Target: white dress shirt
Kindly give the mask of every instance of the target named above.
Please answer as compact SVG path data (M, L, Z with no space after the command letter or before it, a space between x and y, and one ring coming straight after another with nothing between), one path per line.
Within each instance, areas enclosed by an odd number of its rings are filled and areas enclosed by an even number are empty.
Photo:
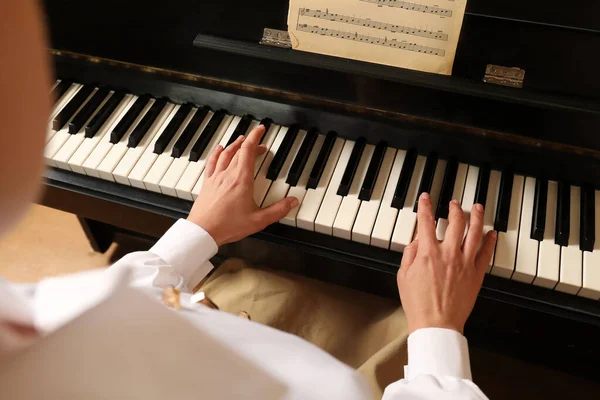
M217 253L217 245L207 232L187 220L178 220L149 251L132 253L124 257L106 271L92 271L64 277L46 279L34 285L21 285L0 281L0 320L35 326L44 336L32 351L7 368L0 367L0 395L5 392L15 399L32 397L38 389L48 398L75 398L83 394L92 399L85 379L78 379L66 390L55 385L64 377L57 375L49 384L36 387L29 384L37 375L32 363L41 365L39 374L44 382L56 374L66 374L73 362L62 368L54 360L44 369L54 353L44 347L56 346L64 357L76 351L79 341L86 349L86 339L98 344L112 335L117 344L88 357L97 360L92 368L96 377L108 375L113 384L92 385L97 398L107 398L131 389L121 382L144 382L133 385L138 398L160 398L163 389L184 399L191 393L203 393L199 398L216 399L240 398L240 392L244 399L370 399L370 391L362 376L315 346L295 336L190 302L190 291L214 268L208 260ZM437 328L415 330L408 338L408 364L404 368L404 378L388 386L383 396L385 400L414 399L487 399L480 389L472 382L467 341L459 332ZM165 354L151 355L157 362L152 371L163 368L158 380L135 371L149 364L142 360L139 368L127 349L145 341L152 343L146 349ZM172 312L159 303L165 286L173 286L181 290L182 311ZM117 347L122 344L120 351L130 364L99 371L99 360ZM172 369L176 370L175 385L167 384ZM167 337L159 331L166 326L172 328ZM176 352L181 355L175 361L168 358ZM181 376L191 372L195 378L186 379ZM75 371L84 371L87 367L83 363ZM98 333L108 327L111 335ZM133 337L138 343L124 344ZM140 297L139 290L151 295ZM127 333L129 324L135 335ZM132 292L126 285L139 289ZM57 389L55 397L48 394Z

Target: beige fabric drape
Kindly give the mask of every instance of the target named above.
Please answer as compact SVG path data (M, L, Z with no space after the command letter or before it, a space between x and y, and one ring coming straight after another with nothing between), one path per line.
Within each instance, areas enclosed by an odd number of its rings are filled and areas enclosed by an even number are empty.
M299 336L318 346L343 362L355 368L368 378L375 398L380 398L386 386L403 377L403 367L406 363L406 341L408 334L406 318L398 302L346 288L288 273L249 266L239 259L230 259L222 264L200 287L219 307L222 311L234 313L245 311L250 314L252 320Z

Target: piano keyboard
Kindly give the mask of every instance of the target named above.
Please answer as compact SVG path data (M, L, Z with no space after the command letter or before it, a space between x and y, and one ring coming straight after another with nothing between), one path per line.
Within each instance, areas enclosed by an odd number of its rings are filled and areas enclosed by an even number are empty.
M595 240L595 232L600 230L600 191L492 169L486 165L468 165L453 158L442 160L434 153L424 156L415 149L395 149L383 142L373 145L360 138L355 141L343 139L333 132L324 135L313 129L307 131L298 126L281 126L268 119L260 121L249 115L243 116L230 115L227 111L172 103L165 99L130 94L61 80L51 89L56 100L50 117L45 150L46 163L51 166L191 201L197 197L203 180L203 172L208 156L218 144L225 146L262 123L267 128L262 142L270 150L256 160L254 200L263 208L289 196L299 198L300 205L279 222L284 224L395 251L403 251L415 235L417 200L422 191L430 193L436 217L438 239L443 239L448 225L448 203L458 199L467 215L475 202L485 205L484 229L498 231L498 239L489 274L596 300L600 299L600 242Z

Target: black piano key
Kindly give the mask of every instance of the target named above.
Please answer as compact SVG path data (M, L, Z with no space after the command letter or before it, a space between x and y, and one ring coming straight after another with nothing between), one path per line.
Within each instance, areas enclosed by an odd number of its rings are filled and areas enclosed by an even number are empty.
M542 241L544 236L545 228L548 186L548 181L544 179L537 179L536 183L534 199L534 204L530 237L535 240Z
M588 186L583 186L581 189L581 200L580 223L580 250L591 252L594 250L595 238L595 193L593 188Z
M260 142L262 144L265 138L266 134L270 128L273 122L272 119L268 118L264 118L264 119L260 121L260 125L263 125L265 129L265 130Z
M267 172L266 178L270 180L276 180L287 157L296 138L299 131L299 126L293 124L288 130L284 139L283 140L272 161Z
M422 193L430 193L439 156L435 152L430 154L427 158L422 177L419 186L417 194L417 198L413 209L415 213L418 212L418 206L419 198Z
M55 105L58 101L66 92L72 85L72 81L66 80L62 80L59 84L55 86L51 93L51 97L52 96L54 100Z
M342 179L338 188L337 195L343 196L347 196L354 179L356 171L366 145L366 140L364 137L360 137L355 143L351 154L345 169Z
M311 128L307 133L301 146L291 166L286 182L288 184L291 186L296 186L300 177L303 172L309 157L319 134L316 128Z
M151 98L147 95L143 95L145 96L138 97L133 105L129 109L113 130L111 133L110 142L114 144L118 143L120 141L131 126L138 117L142 111L147 105Z
M379 173L388 145L386 141L380 141L376 146L364 179L359 195L359 200L364 201L370 201L375 184L378 177Z
M418 155L417 151L414 148L407 151L400 175L395 189L394 196L392 200L391 206L398 209L402 209L404 206L404 204L409 187L411 179L415 166Z
M129 137L127 146L131 148L137 147L138 143L139 144L164 108L166 104L166 100L161 98L162 99L157 99L135 128Z
M559 182L558 185L557 213L556 214L555 241L556 244L562 246L568 246L570 230L570 186L563 182Z
M436 215L436 220L441 219L448 219L449 209L449 204L452 199L452 194L453 196L455 182L459 164L456 157L451 157L447 162L446 170L444 175L439 201L437 206Z
M322 147L311 171L306 188L307 189L316 189L323 173L334 145L337 138L337 133L331 130L327 135L325 139Z
M110 91L105 88L99 88L92 97L83 107L71 121L69 124L68 132L71 134L75 134L81 130L94 112L99 108L101 103L105 100L108 95Z
M101 110L96 114L90 122L85 128L85 138L93 138L96 134L114 112L125 96L125 92L115 92L103 106Z
M80 89L77 93L68 103L58 114L54 119L52 126L54 130L59 130L63 128L67 122L71 119L87 98L88 98L95 88L90 85L86 85Z
M514 173L511 171L503 171L502 174L499 188L498 201L494 224L494 230L498 232L507 232L510 209L510 205L512 196L512 191L514 179Z
M254 118L252 115L244 115L246 116L242 117L236 128L229 139L226 145L225 144L225 148L232 144L239 136L245 135L250 125Z
M490 165L485 164L480 167L475 196L473 204L480 204L485 207L486 203L489 183L490 173Z
M219 110L213 114L213 115L190 150L190 154L189 161L197 162L202 155L217 130L221 124L227 113L225 110ZM180 137L173 150L172 156L177 158L181 156L193 136L198 130L200 125L205 118L209 110L209 107L205 107L201 110L198 110L195 117L199 118L196 121L192 120L188 126L191 129L186 129Z
M194 105L189 104L185 104L180 106L180 107L160 136L155 143L153 152L157 154L162 154L173 138L190 112Z

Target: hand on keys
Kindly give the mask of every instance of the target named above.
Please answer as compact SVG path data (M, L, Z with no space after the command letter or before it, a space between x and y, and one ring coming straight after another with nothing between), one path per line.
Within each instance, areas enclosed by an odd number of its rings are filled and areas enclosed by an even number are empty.
M291 197L286 198L264 209L260 209L253 200L254 176L254 164L257 157L267 151L266 147L260 144L261 138L265 132L265 127L261 125L250 132L247 138L241 136L224 150L222 146L217 146L208 160L204 174L202 188L189 215L188 220L195 223L208 232L219 246L242 239L262 229L286 216L290 210L298 205L298 199Z
M496 231L491 231L484 237L482 245L484 209L481 204L474 204L470 217L469 229L463 244L465 225L464 214L458 202L454 201L450 203L449 223L444 240L439 242L436 237L436 226L429 195L425 193L419 198L418 215L418 237L405 249L397 280L402 304L407 317L410 334L418 329L432 327L452 329L462 333L467 319L472 311L486 271L492 258L496 239Z

